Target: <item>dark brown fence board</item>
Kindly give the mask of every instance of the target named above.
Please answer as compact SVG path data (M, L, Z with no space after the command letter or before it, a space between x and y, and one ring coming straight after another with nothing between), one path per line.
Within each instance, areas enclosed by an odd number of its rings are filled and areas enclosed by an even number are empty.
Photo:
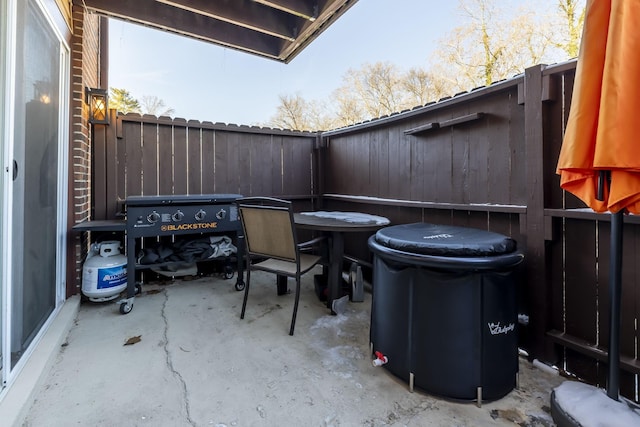
M324 180L325 193L336 193L345 191L340 184L340 176L336 173L339 171L346 168L346 157L344 153L345 144L342 143L343 138L339 137L329 138L327 144L327 148L324 149L326 171L325 169L324 174L325 182Z
M282 136L273 136L271 140L271 156L272 166L270 176L270 193L277 196L282 196L286 194L285 191L284 181L285 177L283 175L282 169L285 153L285 145Z
M265 159L265 162L270 162L269 170L269 174L266 175L263 184L264 194L270 194L276 196L280 196L284 195L283 181L284 177L282 175L281 167L283 160L283 148L282 136L273 136L267 141L263 142L263 144L268 144L269 149L268 153L256 153ZM308 206L304 203L306 210L310 210L310 206Z
M236 189L234 192L239 194L251 196L251 169L249 152L250 152L251 143L250 139L246 135L238 134L234 134L229 138L229 142L233 142L233 156L230 157L232 165L235 165L235 170L231 171L230 181L232 181Z
M423 200L424 190L425 187L424 182L424 178L427 174L425 168L425 145L414 139L411 139L407 141L409 147L411 163L409 184L410 188L410 194L409 196L410 200Z
M255 135L247 135L242 138L242 149L239 160L243 166L243 170L246 170L245 174L247 186L242 186L241 180L241 188L242 194L251 195L269 195L264 192L264 183L259 183L260 181L271 180L271 172L272 165L268 165L265 160L269 159L271 148L271 144L259 136ZM246 157L246 164L244 161L241 157Z
M188 169L187 138L187 129L185 120L176 120L173 129L173 190L174 194L189 194L188 191L187 175Z
M147 123L142 123L142 171L141 175L142 183L142 194L147 195L158 195L158 177L159 175L157 162L158 160L158 137L157 124Z
M187 188L188 194L203 194L203 187L202 183L203 171L201 128L198 126L199 122L189 121L189 126L187 129L187 163L188 167L187 174Z
M390 183L391 175L395 172L390 168L389 155L390 150L389 139L389 132L375 132L375 140L379 148L376 152L377 156L378 173L379 173L377 189L373 188L371 195L379 197L390 197Z
M638 355L640 348L638 341L638 321L637 314L640 307L640 298L638 286L640 275L638 263L640 256L639 248L640 244L640 229L639 225L624 223L623 228L622 270L621 279L621 285L622 289L621 298L620 335L620 353L628 355ZM628 377L626 381L632 381Z
M363 206L353 205L352 210L370 213L388 218L390 222L390 226L395 225L423 222L423 218L422 209L417 209L415 208L411 209L395 206L379 206L371 205Z
M458 170L452 177L454 184L454 190L452 194L455 198L451 200L452 202L466 204L471 203L470 194L479 189L477 187L485 183L472 183L471 178L473 173L471 163L472 157L472 153L476 148L472 143L469 130L469 124L460 126L452 126L452 142L454 149L454 158L460 161L458 169L454 165L454 171ZM468 106L464 110L459 112L452 120L456 120L459 115L465 116L469 113ZM460 186L458 191L456 191L455 184L459 178ZM457 151L461 154L456 155ZM482 194L486 194L485 190Z
M263 137L261 138L257 136L251 135L248 138L250 142L249 149L250 162L251 168L249 173L251 185L250 194L256 196L269 196L281 194L276 190L274 192L273 181L277 182L276 177L274 174L274 169L279 169L281 162L279 154L274 157L274 150L276 143L282 137L272 137L265 141Z
M216 193L215 153L215 131L208 129L202 129L201 135L202 163L202 194L211 194Z
M469 147L468 134L454 127L445 129L449 134L452 153L452 173L451 175L452 189L450 197L446 202L464 204L469 203L468 196L467 179L469 172Z
M230 137L229 142L233 141L234 154L232 164L236 165L235 171L229 171L234 175L232 180L237 188L235 192L244 195L252 195L251 190L251 178L252 174L251 167L250 149L252 143L251 138L241 134L235 134Z
M499 139L493 133L490 126L491 120L487 121L488 117L485 115L481 120L463 125L466 129L468 133L469 149L469 174L467 178L468 186L468 193L467 197L470 203L481 203L494 202L489 198L489 194L491 183L489 181L489 164L491 149L491 138ZM481 108L480 106L475 107L471 106L470 111ZM493 129L499 130L498 126L494 123ZM494 100L488 108L493 109Z
M424 209L424 216L423 222L435 224L446 225L452 225L453 216L453 212L449 210L435 209Z
M289 137L282 137L284 160L282 167L283 171L283 193L290 195L298 195L311 194L311 155L314 139L300 139ZM300 179L303 175L307 179Z
M409 147L405 140L405 136L402 129L397 127L392 127L388 130L389 136L389 150L388 154L389 162L389 192L393 197L406 200L410 198L410 186L408 185L410 178L410 167L411 163L410 152L407 148Z
M281 141L282 153L281 168L283 172L282 183L282 194L297 194L296 190L300 183L294 181L296 174L296 168L300 166L298 162L300 163L298 147L282 137ZM309 163L305 163L302 167L309 167Z
M483 202L506 204L517 202L512 199L512 189L513 183L518 174L522 175L522 171L513 170L511 162L505 163L505 159L511 159L511 151L522 150L522 137L513 138L512 133L519 132L522 136L523 129L518 127L519 122L514 115L522 115L522 108L517 110L515 90L500 94L499 101L491 104L491 108L485 116L484 121L486 137L488 144L486 174L487 198ZM505 180L505 173L509 178Z
M119 201L124 201L126 197L126 193L125 182L127 174L126 161L126 143L123 137L116 139L116 147L117 159L114 172L116 174L109 177L110 182L115 182L116 200ZM107 203L113 203L109 199ZM110 171L108 167L107 171ZM108 192L107 196L109 196ZM124 122L123 127L124 129Z
M426 167L432 171L430 177L431 185L429 189L429 194L433 194L433 197L422 199L427 201L432 200L436 202L451 202L451 195L453 191L453 183L452 176L457 172L453 170L453 152L450 131L443 130L435 133L432 141L425 141L429 148L429 160Z
M353 157L357 155L354 148L356 141L362 137L362 134L356 134L349 139L348 143L341 146L342 159L339 166L331 171L334 178L340 187L342 192L346 194L357 194L354 186L356 183L356 172L354 169L354 164L357 160Z
M600 368L598 363L591 358L571 349L565 349L565 359L567 363L566 371L573 375L575 375L582 379L599 387L604 387L605 383L601 379L601 375L599 375Z
M169 195L174 194L173 179L173 161L172 156L173 142L173 126L158 124L158 174L158 194L163 195Z
M565 331L564 319L564 240L562 235L558 232L552 241L547 242L547 264L548 271L547 278L551 286L550 296L551 318L550 329L561 331ZM553 218L553 227L557 230L562 230L565 220L562 218ZM555 357L548 362L559 364L562 359L563 351L558 348Z
M524 167L527 159L526 155L525 132L525 107L516 103L517 97L512 93L509 104L510 108L509 121L509 157L504 157L509 159L508 171L509 181L509 192L508 199L510 204L521 205L527 205L527 189L526 171Z
M369 181L371 163L367 161L362 161L370 158L370 145L369 140L370 134L361 133L355 144L352 145L353 153L353 157L352 170L351 174L354 178L354 183L356 184L353 189L353 194L370 194L370 179Z
M326 143L327 147L322 149L323 151L325 169L323 173L324 180L323 184L325 193L336 193L340 191L337 183L334 171L340 168L343 157L336 154L340 152L339 136L338 138L327 138Z
M226 133L224 140L226 144L225 157L223 161L227 163L222 167L225 172L225 189L224 193L238 193L246 196L250 196L249 182L246 178L250 173L248 150L244 135L235 133ZM223 164L217 163L218 167ZM241 182L245 183L244 187Z
M237 189L232 180L235 174L242 174L243 171L237 171L237 165L232 164L231 153L233 149L231 142L229 140L233 134L228 132L216 131L215 134L215 157L214 161L215 175L215 193L228 193L232 194L237 192Z
M565 121L564 112L566 106L564 94L560 89L555 95L555 99L547 103L547 107L548 119L545 124L545 159L546 168L545 175L546 179L545 198L545 207L563 208L563 191L560 187L560 178L555 172L563 138ZM550 77L558 81L556 87L561 87L564 83L564 75L552 76Z
M127 180L126 181L125 196L135 195L140 195L142 190L141 176L139 172L142 170L141 135L142 124L138 122L125 122L123 125L123 139L126 141L136 141L136 144L127 144L125 153L126 171Z
M488 229L488 217L489 213L480 211L454 211L453 216L453 225L459 226L479 229L486 230Z
M518 242L520 239L518 215L514 214L492 212L488 213L487 222L487 230L493 232L505 235L511 237ZM519 246L523 247L523 242L519 241Z
M340 166L332 171L336 180L342 188L342 192L353 195L364 194L368 192L368 186L369 166L368 162L362 162L363 158L368 158L369 154L368 141L369 133L358 133L349 139L349 143L340 148L344 157L340 163Z
M385 164L382 159L382 150L386 148L381 145L379 133L367 133L368 155L368 166L367 170L368 174L367 178L368 180L368 191L363 194L368 194L377 195L381 194L381 185L383 178L389 172L382 166Z
M597 332L595 327L597 323L598 293L596 263L596 229L595 224L589 221L573 220L567 220L565 224L566 233L565 238L565 266L566 270L565 279L565 332L570 335L579 337L593 344L597 344ZM585 361L582 355L577 356L567 352L567 370L578 375L594 378L596 373L595 362L589 363Z

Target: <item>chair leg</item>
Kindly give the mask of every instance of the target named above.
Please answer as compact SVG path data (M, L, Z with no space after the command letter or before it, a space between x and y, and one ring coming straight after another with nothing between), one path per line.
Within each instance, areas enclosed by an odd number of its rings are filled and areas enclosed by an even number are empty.
M246 277L246 283L244 295L243 299L243 303L240 318L244 320L245 311L247 303L248 295L250 286L250 282L251 270L249 265L246 271L247 272Z
M300 290L300 284L301 280L300 276L296 276L296 289L294 306L293 311L292 318L289 335L292 336L294 333L295 324L296 320L298 306L299 302Z

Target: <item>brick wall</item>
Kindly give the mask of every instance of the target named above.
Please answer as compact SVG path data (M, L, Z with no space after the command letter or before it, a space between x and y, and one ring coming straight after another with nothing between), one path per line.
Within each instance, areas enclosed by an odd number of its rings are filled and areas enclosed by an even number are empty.
M91 213L91 130L88 120L88 107L85 101L85 87L100 87L99 65L100 51L99 35L100 23L100 17L95 14L85 12L84 8L74 5L72 9L73 27L73 32L71 40L71 91L70 114L71 118L70 133L70 179L69 194L70 198L69 213L72 225L89 218ZM86 233L70 233L68 252L67 296L80 293L81 284L82 262L87 252L89 243Z

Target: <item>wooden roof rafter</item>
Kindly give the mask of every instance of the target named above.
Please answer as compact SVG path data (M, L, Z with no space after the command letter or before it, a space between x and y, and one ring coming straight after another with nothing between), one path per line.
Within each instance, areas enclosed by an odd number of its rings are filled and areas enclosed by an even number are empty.
M292 59L354 4L358 0L135 0L73 0L73 3L95 13L124 20L269 58L286 63Z

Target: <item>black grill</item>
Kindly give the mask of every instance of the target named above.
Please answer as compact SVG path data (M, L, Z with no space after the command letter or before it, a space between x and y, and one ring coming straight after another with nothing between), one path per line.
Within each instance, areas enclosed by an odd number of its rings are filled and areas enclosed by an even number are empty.
M135 238L139 237L216 232L236 232L241 230L241 226L234 201L242 196L235 194L210 194L208 195L151 196L132 196L127 198L125 203L127 212L127 235Z
M242 196L238 194L202 194L204 195L132 196L128 197L125 202L126 212L127 260L127 301L122 303L120 310L123 314L130 312L136 291L135 278L136 254L136 238L189 234L212 233L233 233L237 239L242 235L242 229L235 201ZM237 248L237 276L236 289L240 290L244 288L242 263L244 244L238 241Z

